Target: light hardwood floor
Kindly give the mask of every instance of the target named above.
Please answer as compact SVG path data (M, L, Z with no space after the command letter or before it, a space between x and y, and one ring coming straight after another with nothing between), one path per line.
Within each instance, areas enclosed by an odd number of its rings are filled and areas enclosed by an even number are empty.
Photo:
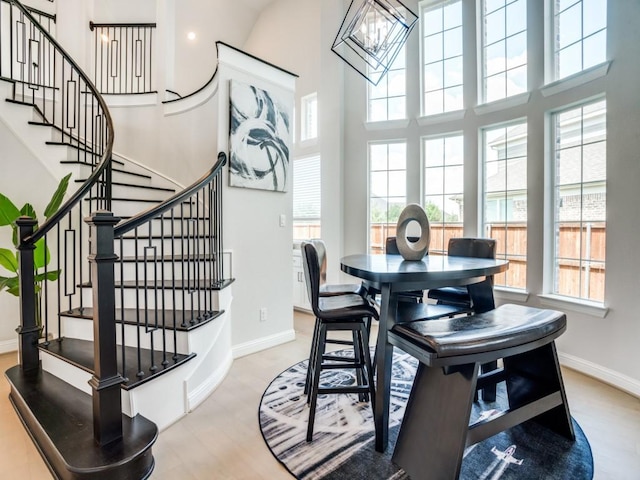
M271 379L292 364L307 357L313 323L312 316L296 312L295 317L296 341L235 360L226 378L218 389L193 412L161 433L153 448L156 466L151 478L157 480L265 479L274 480L292 478L274 458L264 443L259 429L257 411L261 396ZM593 453L597 480L640 480L640 400L591 378L565 368L563 373L572 415L579 422L590 441ZM28 480L51 479L50 475L33 444L16 415L8 399L8 385L3 376L0 385L0 478L10 480ZM0 355L0 371L4 371L16 363L16 353Z

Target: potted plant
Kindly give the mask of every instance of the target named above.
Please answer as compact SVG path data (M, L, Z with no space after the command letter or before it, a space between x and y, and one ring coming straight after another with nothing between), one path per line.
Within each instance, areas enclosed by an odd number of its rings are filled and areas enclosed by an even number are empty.
M20 275L17 248L19 244L18 231L15 222L20 216L27 216L37 220L37 215L33 206L28 202L20 209L8 198L0 192L0 227L9 225L12 229L13 249L5 248L0 248L0 265L13 276L0 276L0 291L4 290L19 298ZM40 298L44 281L55 281L59 278L61 271L57 270L44 272L43 270L50 262L50 253L43 238L36 242L34 254L34 273L36 300L36 323L42 331L41 303ZM71 173L62 179L44 211L44 216L46 220L57 211L65 197Z

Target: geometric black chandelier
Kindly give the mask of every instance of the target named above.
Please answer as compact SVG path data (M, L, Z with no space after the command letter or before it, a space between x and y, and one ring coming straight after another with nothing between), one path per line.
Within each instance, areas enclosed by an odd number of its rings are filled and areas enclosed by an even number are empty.
M332 50L348 64L374 85L378 84L381 78L385 75L404 44L408 36L418 20L417 16L398 0L352 0L341 26L332 46Z

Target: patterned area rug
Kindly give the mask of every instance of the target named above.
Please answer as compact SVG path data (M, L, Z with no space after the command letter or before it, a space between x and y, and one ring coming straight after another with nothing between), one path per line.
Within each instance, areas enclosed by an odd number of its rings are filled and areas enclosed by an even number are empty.
M360 403L356 395L319 395L313 441L308 443L305 439L309 409L303 391L308 361L297 363L276 377L265 391L259 408L259 418L262 434L273 455L298 479L364 480L409 479L408 475L392 463L391 457L417 365L416 359L397 350L394 354L390 420L390 441L388 450L382 454L374 450L373 416L369 403ZM465 452L460 479L468 480L555 479L590 480L593 476L593 461L590 446L579 425L574 421L576 441L572 442L530 421L494 436L468 448ZM497 401L492 403L475 402L472 420L489 416L506 404L506 393L499 389ZM355 384L355 376L348 370L323 371L321 382L327 384ZM348 350L342 350L339 355L348 355Z

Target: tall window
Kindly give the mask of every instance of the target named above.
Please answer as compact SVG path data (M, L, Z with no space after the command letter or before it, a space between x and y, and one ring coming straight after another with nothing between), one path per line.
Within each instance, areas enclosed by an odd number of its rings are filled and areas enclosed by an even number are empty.
M321 164L319 155L312 157L297 159L293 162L293 238L297 240L302 240L321 237Z
M371 253L383 253L386 237L395 236L396 226L400 213L406 205L406 143L402 142L392 143L373 143L369 145L369 164L370 168L369 179L369 245Z
M554 216L553 293L588 300L604 302L606 222L606 102L604 100L553 114L554 136L554 209Z
M406 62L405 49L403 46L387 73L382 77L377 86L368 83L368 120L372 122L402 119L406 118Z
M449 1L430 2L422 6L421 12L422 44L422 67L423 115L430 115L463 109L463 62L462 4L461 0Z
M553 0L553 8L554 20L553 27L555 79L561 79L606 61L607 0Z
M527 91L527 31L526 0L482 0L482 23L483 91L485 103L512 96Z
M464 157L463 152L463 139L462 135L423 139L424 173L424 206L431 228L430 253L446 254L450 237L463 237L463 193L464 189L463 170Z
M302 97L301 102L301 141L314 139L318 137L318 105L317 92L309 95Z
M482 133L483 147L484 186L483 191L483 222L485 237L496 239L496 258L508 259L510 263L507 271L495 277L495 285L521 289L526 289L527 245L527 123L519 123L510 125L484 129Z

